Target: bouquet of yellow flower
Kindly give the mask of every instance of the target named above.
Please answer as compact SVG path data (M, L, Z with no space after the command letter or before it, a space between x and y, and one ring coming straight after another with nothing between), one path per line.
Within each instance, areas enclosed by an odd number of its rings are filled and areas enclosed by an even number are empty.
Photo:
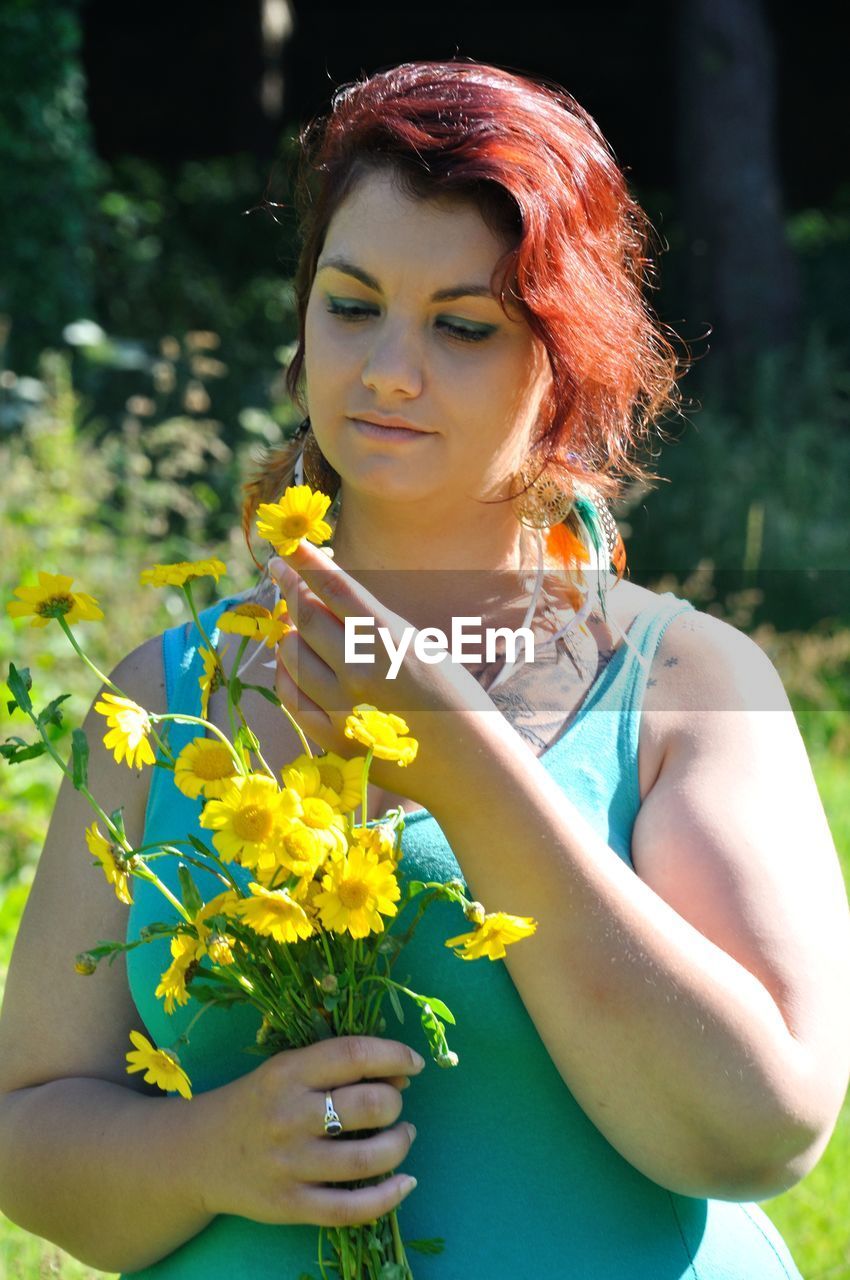
M80 974L92 974L100 961L157 938L170 940L171 961L155 991L167 1014L195 999L201 1007L175 1043L155 1047L141 1032L132 1032L127 1071L145 1071L145 1080L190 1100L193 1092L178 1052L198 1018L212 1005L251 1004L262 1016L253 1052L268 1054L309 1045L328 1036L381 1033L385 997L402 1022L401 997L415 1004L433 1059L444 1068L459 1062L447 1041L445 1024L456 1020L442 1000L415 992L392 977L395 964L429 904L439 899L456 902L474 928L445 942L465 959L504 957L506 945L534 932L535 921L499 913L490 914L466 896L464 882L430 883L404 877L401 807L374 823L367 822L367 789L372 758L409 765L419 747L402 718L369 705L355 706L346 720L345 735L367 751L347 759L330 752L315 756L295 718L269 689L239 680L240 660L251 640L271 649L289 628L282 599L274 611L247 602L221 614L218 629L242 638L230 678L201 624L191 590L194 579L225 574L225 564L215 559L154 566L141 574L142 584L181 587L204 644L200 717L146 711L103 675L83 652L70 625L104 618L95 600L62 575L40 573L38 586L19 586L7 612L43 628L53 619L106 689L94 709L106 718L105 746L130 768L156 765L173 771L173 783L184 795L203 801L200 825L211 833L208 842L176 832L174 841L134 849L128 841L120 809L110 813L88 789L88 743L82 728L73 729L70 763L62 762L48 730L61 724L63 694L38 712L33 705L30 673L11 664L7 683L15 707L33 722L41 741L7 738L0 753L12 765L48 752L90 804L96 817L85 833L87 848L123 903L131 905L131 878L141 878L154 886L171 906L171 919L146 926L138 942L103 941L75 959ZM395 1210L374 1223L318 1230L319 1265L324 1278L332 1265L343 1280L413 1280ZM331 533L322 519L330 500L302 485L288 489L279 502L260 506L257 529L282 554L289 554L303 536L320 545ZM244 689L255 689L287 715L304 749L276 778L240 708ZM231 738L207 720L210 693L226 687ZM199 734L174 757L167 741L169 721L197 725ZM162 856L178 859L179 898L157 875L154 864ZM213 873L221 891L204 901L191 869ZM416 914L403 933L393 933L392 923L418 898ZM436 1252L440 1241L416 1241L410 1245ZM334 1255L330 1262L322 1256L325 1232Z

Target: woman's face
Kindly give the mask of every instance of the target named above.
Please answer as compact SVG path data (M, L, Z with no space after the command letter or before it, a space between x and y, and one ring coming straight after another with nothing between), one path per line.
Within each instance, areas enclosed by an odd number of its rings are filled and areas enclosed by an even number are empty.
M495 266L510 244L489 228L474 203L464 200L427 201L404 194L390 173L372 173L359 181L332 219L318 263L306 314L305 359L307 401L316 439L347 489L390 500L495 498L505 496L534 435L541 398L551 383L546 352L518 312L507 318L490 286ZM362 419L401 419L417 430L398 430L382 436L362 424Z

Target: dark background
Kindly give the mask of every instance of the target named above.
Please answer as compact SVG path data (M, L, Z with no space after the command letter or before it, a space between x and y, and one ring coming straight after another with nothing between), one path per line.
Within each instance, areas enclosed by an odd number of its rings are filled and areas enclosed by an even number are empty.
M247 151L273 156L281 123L303 120L326 107L334 86L401 60L469 57L549 77L564 85L598 120L620 159L646 188L671 188L675 183L675 0L609 1L596 5L526 3L514 10L478 0L406 8L396 4L293 3L290 12L294 29L271 64L280 72L283 90L280 111L265 113L257 89L268 64L263 52L262 7L258 0L133 0L92 0L83 7L83 62L88 82L87 100L97 149L107 159L130 153L170 162ZM831 4L769 3L763 9L776 60L776 150L788 210L830 203L850 177L850 77L847 73L846 29Z
M86 431L151 480L141 487L121 480L112 504L149 532L176 539L175 558L189 558L199 537L214 545L233 528L235 488L250 445L278 443L301 415L286 395L282 376L296 333L291 280L298 249L290 195L298 131L348 81L401 61L465 57L552 79L570 91L597 121L655 229L656 281L647 299L682 354L682 414L661 424L667 435L650 462L660 479L655 489L630 488L617 510L635 579L689 589L696 603L729 602L759 584L747 610L730 613L738 626L762 619L806 626L823 617L850 618L846 484L850 466L850 91L844 34L835 6L744 0L661 0L495 6L478 0L418 7L268 0L0 0L0 411L0 440L30 421L40 397L57 396L56 351L79 397L77 418Z

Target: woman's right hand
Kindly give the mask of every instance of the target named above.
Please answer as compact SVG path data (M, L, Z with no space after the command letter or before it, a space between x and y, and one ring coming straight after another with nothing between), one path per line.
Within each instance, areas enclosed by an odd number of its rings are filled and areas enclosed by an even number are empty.
M396 1208L406 1194L403 1173L371 1186L352 1189L322 1185L366 1180L396 1168L406 1157L416 1133L406 1122L396 1123L401 1113L403 1077L417 1074L425 1063L405 1043L370 1036L341 1036L273 1055L254 1071L216 1090L197 1095L184 1105L196 1109L195 1124L189 1124L198 1154L198 1195L202 1209L209 1214L230 1214L272 1224L354 1225L372 1221ZM342 1138L324 1134L325 1093L329 1091L347 1136L363 1130L382 1129L375 1136Z

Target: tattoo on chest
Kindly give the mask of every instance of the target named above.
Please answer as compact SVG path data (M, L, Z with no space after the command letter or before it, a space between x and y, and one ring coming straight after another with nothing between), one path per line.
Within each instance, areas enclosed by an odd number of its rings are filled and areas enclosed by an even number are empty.
M583 647L570 637L562 637L553 645L541 651L541 660L524 664L508 677L491 695L493 701L512 727L537 755L549 747L570 725L617 650L611 645L598 650L593 638Z

